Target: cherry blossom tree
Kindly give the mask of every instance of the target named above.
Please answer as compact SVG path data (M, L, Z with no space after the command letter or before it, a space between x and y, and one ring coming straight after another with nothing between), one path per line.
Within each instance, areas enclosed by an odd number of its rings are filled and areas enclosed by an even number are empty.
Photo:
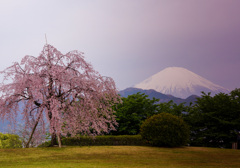
M111 78L102 76L94 70L92 66L84 60L83 53L78 51L73 51L63 54L51 45L46 44L38 57L30 56L25 56L20 63L15 63L1 72L5 76L0 87L0 118L3 120L8 119L12 124L16 124L16 118L19 113L23 116L23 120L25 124L25 129L32 129L28 144L31 140L38 125L40 123L42 130L45 130L45 125L49 123L49 129L52 139L51 143L53 146L58 138L59 147L61 147L61 135L71 134L72 136L78 133L90 134L95 135L115 129L116 122L112 106L119 101L119 96L114 82ZM37 136L39 133L35 133Z

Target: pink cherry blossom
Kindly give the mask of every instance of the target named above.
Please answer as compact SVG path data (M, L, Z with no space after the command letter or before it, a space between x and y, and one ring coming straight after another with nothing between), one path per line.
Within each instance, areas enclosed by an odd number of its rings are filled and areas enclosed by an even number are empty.
M95 135L115 129L113 125L117 125L113 112L112 106L119 101L119 96L114 82L111 78L101 76L98 72L94 70L92 66L84 60L83 53L78 51L73 51L63 54L51 45L46 44L38 57L30 56L25 56L20 63L15 63L1 72L5 76L0 88L1 95L0 100L0 118L3 120L7 119L14 124L17 116L21 113L26 127L32 127L34 133L35 129L40 121L43 131L47 122L50 126L49 131L53 136L57 135L58 138L69 133L73 136L79 133L86 134L91 134Z

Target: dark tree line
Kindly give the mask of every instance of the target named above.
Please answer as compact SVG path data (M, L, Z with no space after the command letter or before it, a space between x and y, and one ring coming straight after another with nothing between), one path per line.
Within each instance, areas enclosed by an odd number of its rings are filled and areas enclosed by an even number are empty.
M139 130L141 125L143 121L155 114L162 113L170 113L177 116L182 118L189 126L191 131L189 143L194 146L200 146L223 147L230 148L232 143L237 141L237 136L240 130L240 89L235 89L228 94L220 93L213 96L209 93L203 93L201 97L197 99L194 105L190 106L187 106L183 103L178 105L171 101L167 103L159 103L159 99L154 98L150 100L147 95L139 93L130 95L126 98L122 97L122 103L117 105L116 114L117 118L116 119L119 124L116 131L111 134L124 135L130 135L139 134Z
M190 109L189 113L186 117L186 120L191 127L191 139L192 145L203 146L221 147L225 147L230 148L232 143L237 141L237 136L240 130L240 89L236 89L228 94L220 93L212 97L209 92L208 94L203 93L202 97L198 99L195 106Z

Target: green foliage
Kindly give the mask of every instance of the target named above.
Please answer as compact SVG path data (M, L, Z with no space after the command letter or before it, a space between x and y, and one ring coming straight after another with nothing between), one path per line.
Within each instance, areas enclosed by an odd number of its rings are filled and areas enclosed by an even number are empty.
M237 138L237 134L240 129L240 89L235 89L229 94L220 93L212 97L209 92L208 94L203 93L202 97L198 98L196 106L191 109L193 110L189 113L188 122L191 126L191 145L204 146L221 147L225 147L230 148L232 142L236 142Z
M147 141L148 141L149 144L156 146L160 146L175 147L179 146L186 145L187 142L189 138L189 129L186 123L180 118L171 114L167 113L161 113L151 117L144 122L142 124L140 133L143 139Z
M153 98L152 100L148 99L148 96L144 94L138 93L137 94L129 95L127 98L123 97L122 99L122 103L117 105L116 112L116 119L119 125L117 129L117 132L112 132L113 134L124 135L135 135L139 133L140 126L144 120L153 115L157 113L158 105L159 104L155 104L160 100Z
M147 95L141 94L140 93L128 96L127 98L122 98L122 104L117 104L116 115L116 119L120 126L117 128L117 132L112 132L112 134L123 135L133 135L139 133L140 126L143 122L145 120L153 115L161 113L168 113L177 116L181 118L188 124L191 131L190 141L190 145L196 146L200 146L223 147L230 148L232 142L237 142L237 134L240 130L240 89L235 89L229 94L220 93L212 97L210 93L206 94L205 93L197 100L195 105L186 106L183 104L178 105L172 101L164 103L159 103L159 99L154 99L150 100Z
M64 138L62 139L62 143L63 145L72 146L99 146L106 145L110 146L119 145L137 145L137 146L141 145L145 145L145 144L140 135L122 135L114 136L107 135L103 136L98 136L94 137L88 136L72 137Z
M169 102L159 103L158 106L158 113L165 112L165 113L169 113L175 115L179 117L185 117L185 114L182 112L186 112L188 108L188 106L185 106L184 103L180 103L179 105L175 103L171 100Z
M37 146L38 147L50 147L51 145L51 140L47 141L45 141L45 142Z
M20 148L22 147L22 143L18 135L10 134L4 134L0 133L0 148Z

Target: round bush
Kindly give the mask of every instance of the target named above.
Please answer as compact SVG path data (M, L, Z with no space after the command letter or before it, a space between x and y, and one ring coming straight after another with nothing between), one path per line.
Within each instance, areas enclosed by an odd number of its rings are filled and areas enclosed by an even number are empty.
M21 141L19 136L18 135L10 134L6 134L0 133L0 149L3 148L21 148L22 146L22 141Z
M149 118L143 122L140 129L140 133L143 139L147 141L150 144L154 146L179 147L178 146L186 145L187 141L188 141L190 132L189 129L188 125L180 118L171 114L167 113L160 113Z

